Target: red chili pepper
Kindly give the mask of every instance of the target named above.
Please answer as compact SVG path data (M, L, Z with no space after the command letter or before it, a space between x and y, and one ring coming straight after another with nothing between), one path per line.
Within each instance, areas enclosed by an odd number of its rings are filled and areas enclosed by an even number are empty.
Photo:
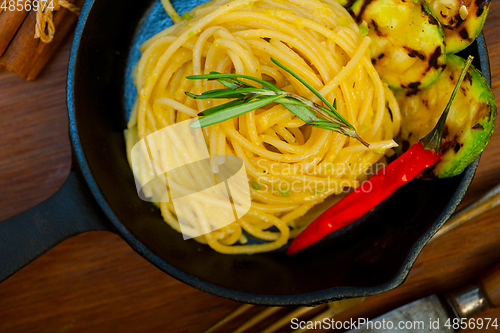
M422 140L411 146L409 150L378 172L353 192L348 195L321 215L293 240L287 251L287 255L292 255L317 242L329 234L346 226L358 220L392 194L400 187L418 176L427 168L436 164L441 159L441 144L443 130L450 107L472 61L470 56L468 61L445 109L434 129Z
M309 225L290 245L286 253L292 255L317 242L329 234L346 226L358 220L380 203L391 195L400 187L419 175L427 168L437 163L440 159L441 155L432 150L425 149L422 142L418 142L402 155L384 168L378 171L375 175L365 182L358 188L329 209Z

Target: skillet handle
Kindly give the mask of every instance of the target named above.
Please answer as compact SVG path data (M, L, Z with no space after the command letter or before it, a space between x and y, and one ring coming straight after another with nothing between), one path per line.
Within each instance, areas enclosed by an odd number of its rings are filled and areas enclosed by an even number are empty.
M40 204L16 216L0 222L0 282L4 280L17 271L59 243L71 237L88 231L99 230L109 230L109 222L93 197L80 172L73 168L64 184L54 195Z

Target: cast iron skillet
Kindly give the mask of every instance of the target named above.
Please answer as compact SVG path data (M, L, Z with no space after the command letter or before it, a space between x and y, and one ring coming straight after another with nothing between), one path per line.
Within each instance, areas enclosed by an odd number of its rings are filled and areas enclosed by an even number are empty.
M67 181L55 195L35 208L0 223L0 282L58 243L68 238L90 230L107 230L118 234L136 251L160 269L183 282L206 292L242 302L274 306L287 305L312 305L345 298L372 295L390 290L403 282L420 251L456 208L470 184L478 163L478 159L461 175L450 179L435 181L412 181L362 220L346 230L339 231L317 245L292 257L287 257L283 249L271 253L251 255L222 255L192 240L184 241L180 234L163 222L159 213L150 203L141 201L137 195L133 177L126 160L123 132L125 126L124 83L126 60L139 22L154 1L88 0L82 10L73 45L69 67L67 92L69 116L69 128L74 154L74 166ZM476 64L490 81L489 61L484 39L481 35L467 52L476 56Z

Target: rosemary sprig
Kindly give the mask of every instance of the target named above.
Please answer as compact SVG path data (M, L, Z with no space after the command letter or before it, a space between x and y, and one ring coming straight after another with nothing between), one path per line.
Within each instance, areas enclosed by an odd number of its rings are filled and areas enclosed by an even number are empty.
M447 117L460 87L466 76L474 58L473 56L469 55L469 56L458 80L456 85L446 106L437 123L433 129L421 140L424 146L424 148L428 149L433 150L437 153L441 153L442 144L442 140L444 127L446 123Z
M198 95L186 91L189 97L196 99L235 99L226 103L204 110L198 114L201 118L191 124L190 128L201 128L219 123L265 106L271 103L279 103L307 124L311 126L334 131L358 139L364 146L369 147L368 143L359 137L352 125L336 111L336 100L331 104L314 88L294 72L281 64L276 59L270 58L274 63L298 80L323 102L325 106L315 103L304 97L287 92L271 83L251 76L235 74L227 74L215 72L203 75L187 76L187 79L196 80L203 79L216 80L227 88L208 91ZM245 79L253 81L261 85L260 89L239 79Z

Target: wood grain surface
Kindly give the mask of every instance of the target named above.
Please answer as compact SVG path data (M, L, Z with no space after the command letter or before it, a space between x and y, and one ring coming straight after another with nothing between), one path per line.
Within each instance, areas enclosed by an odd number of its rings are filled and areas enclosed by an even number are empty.
M500 264L498 264L490 270L482 274L479 279L478 282L485 294L490 304L495 307L500 307L500 288L498 287L500 284Z
M236 307L238 303L207 294L185 285L158 270L128 247L121 238L109 232L91 232L70 239L57 246L0 284L0 332L201 332ZM65 98L66 69L71 41L69 37L35 82L26 82L10 72L0 70L0 221L39 203L54 193L63 183L69 172L71 161ZM386 293L370 297L362 304L338 316L337 321L353 317L373 317L392 308L427 295L456 288L474 280L489 267L500 261L500 209L495 209L470 223L427 245L414 266L407 281L400 287ZM484 153L475 178L465 200L469 202L500 182L500 131L497 131ZM498 103L500 95L500 1L493 1L491 11L484 30L489 50L492 69L493 87ZM500 309L493 309L480 316L499 318Z

